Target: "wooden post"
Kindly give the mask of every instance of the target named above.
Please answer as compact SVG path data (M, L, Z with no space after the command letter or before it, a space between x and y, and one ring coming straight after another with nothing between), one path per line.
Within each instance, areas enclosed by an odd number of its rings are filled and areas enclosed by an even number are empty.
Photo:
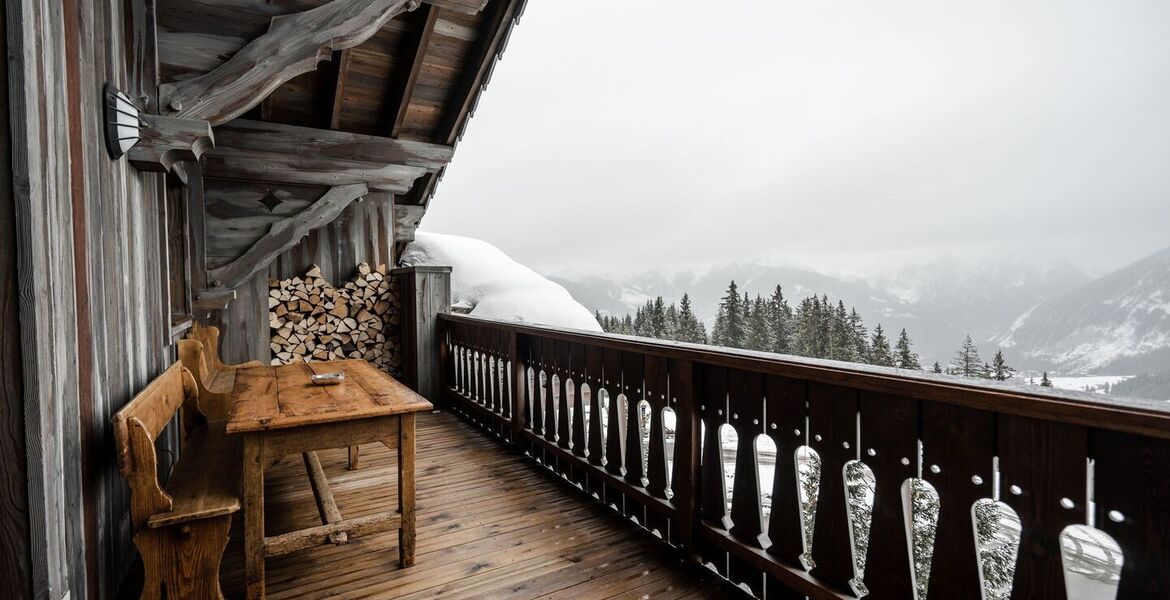
M402 305L403 349L403 374L407 385L437 405L441 399L440 362L437 314L450 312L450 281L451 267L433 266L418 266L395 269L390 273L398 280Z

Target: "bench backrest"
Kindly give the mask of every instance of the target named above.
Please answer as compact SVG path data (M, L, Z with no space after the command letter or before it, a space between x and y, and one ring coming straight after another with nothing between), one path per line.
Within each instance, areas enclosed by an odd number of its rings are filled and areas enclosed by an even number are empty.
M226 366L222 361L219 354L219 347L220 331L218 327L205 325L195 322L192 327L189 333L188 339L198 341L203 347L205 360L210 368L215 371L223 370Z
M182 419L186 429L206 420L199 408L198 390L191 374L179 363L175 363L151 383L114 415L113 422L119 469L131 487L131 517L136 531L153 514L170 511L173 505L171 497L163 490L158 479L158 462L154 443L179 410L183 410Z
M213 421L219 421L226 420L229 411L230 399L227 394L221 394L211 391L210 386L215 377L219 374L219 370L212 367L209 363L205 345L196 340L190 339L178 341L178 350L180 361L184 367L194 375L200 396L200 406L207 418Z

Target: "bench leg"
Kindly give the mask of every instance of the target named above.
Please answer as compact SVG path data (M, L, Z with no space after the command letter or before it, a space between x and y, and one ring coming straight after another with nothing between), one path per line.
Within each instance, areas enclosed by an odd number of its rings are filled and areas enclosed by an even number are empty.
M141 595L141 600L158 600L162 598L163 581L167 568L167 557L162 537L164 532L160 530L144 530L134 534L134 542L143 561L144 573L144 583Z
M263 453L263 441L260 434L246 434L244 444L243 456L244 466L243 472L245 535L245 572L246 596L248 600L259 600L265 597L264 532L264 515L263 484L265 461Z
M230 514L183 524L168 528L170 559L167 566L166 585L168 600L223 600L219 577L221 561L227 544L232 516Z
M400 416L398 452L398 490L399 510L401 518L399 533L400 565L404 567L412 566L415 561L415 414L409 413Z
M358 469L359 463L359 446L348 446L348 470L354 470Z

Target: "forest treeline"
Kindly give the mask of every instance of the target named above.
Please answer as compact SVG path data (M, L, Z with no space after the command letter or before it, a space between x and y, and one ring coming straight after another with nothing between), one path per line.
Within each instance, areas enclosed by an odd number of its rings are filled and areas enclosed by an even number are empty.
M870 330L857 310L824 294L805 297L794 307L790 305L779 284L768 297L757 295L754 299L746 292L741 294L736 283L731 281L720 301L716 318L710 332L695 315L688 293L677 303L666 304L661 296L647 302L632 315L616 316L596 314L597 320L606 332L842 361L924 371L910 337L903 327L893 341L879 322ZM1015 372L1005 361L1002 351L998 351L991 362L984 362L969 334L946 368L936 362L929 368L933 372L1007 381Z

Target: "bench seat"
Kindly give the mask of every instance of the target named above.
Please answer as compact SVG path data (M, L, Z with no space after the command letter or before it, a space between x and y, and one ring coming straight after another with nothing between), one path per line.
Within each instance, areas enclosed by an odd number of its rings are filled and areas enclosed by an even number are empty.
M241 509L240 489L242 458L240 436L226 436L223 423L212 423L197 428L191 433L181 457L165 487L173 502L171 511L151 515L146 523L149 528L157 528L235 513Z

